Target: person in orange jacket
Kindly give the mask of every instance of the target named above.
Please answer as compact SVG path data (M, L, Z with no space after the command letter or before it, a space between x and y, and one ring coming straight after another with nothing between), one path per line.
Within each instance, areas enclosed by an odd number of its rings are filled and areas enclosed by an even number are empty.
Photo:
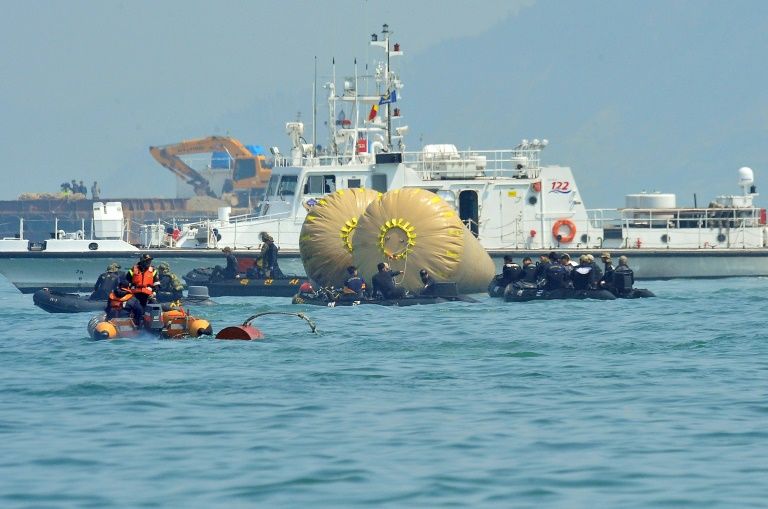
M156 290L160 283L158 272L152 267L151 263L153 259L149 254L143 254L136 265L126 273L126 277L130 284L133 293L139 301L144 309L147 303L154 300Z

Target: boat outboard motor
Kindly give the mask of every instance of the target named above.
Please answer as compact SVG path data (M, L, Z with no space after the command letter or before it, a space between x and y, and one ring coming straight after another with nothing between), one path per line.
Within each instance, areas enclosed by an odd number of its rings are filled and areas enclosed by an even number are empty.
M145 309L145 323L149 322L148 324L148 328L153 331L157 331L163 329L162 312L162 305L158 303L149 303Z

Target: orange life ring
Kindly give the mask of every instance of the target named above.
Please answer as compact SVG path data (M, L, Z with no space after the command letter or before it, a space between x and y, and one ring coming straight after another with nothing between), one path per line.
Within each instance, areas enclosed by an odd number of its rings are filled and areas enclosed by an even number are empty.
M552 233L555 238L561 243L569 243L575 238L576 232L576 225L571 221L567 219L558 219L554 224L552 229ZM561 234L560 229L564 226L568 228L568 235ZM560 237L558 240L558 236Z

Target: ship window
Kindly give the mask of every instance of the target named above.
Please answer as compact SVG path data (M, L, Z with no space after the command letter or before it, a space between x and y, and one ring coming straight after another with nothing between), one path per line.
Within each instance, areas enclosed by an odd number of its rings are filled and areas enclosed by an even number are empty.
M335 175L313 175L308 177L304 187L304 193L309 194L318 195L331 193L336 190L336 179Z
M351 189L354 188L360 188L361 186L361 179L350 179L349 178L347 187Z
M278 189L278 195L281 196L291 195L291 196L295 194L295 190L297 183L297 176L291 175L284 175L281 180Z
M233 180L236 181L254 177L256 173L255 159L237 159L235 162L235 166L233 176Z
M371 188L375 190L384 193L387 191L387 175L383 174L372 174Z
M266 192L266 196L269 197L273 196L276 194L277 184L279 179L279 175L272 175L269 180Z

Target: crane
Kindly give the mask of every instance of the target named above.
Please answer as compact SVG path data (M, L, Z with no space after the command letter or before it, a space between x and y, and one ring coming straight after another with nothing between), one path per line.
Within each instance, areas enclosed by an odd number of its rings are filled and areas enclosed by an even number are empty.
M149 148L150 153L156 161L192 186L197 195L217 197L206 178L183 161L180 156L199 153L214 152L226 152L234 162L230 176L231 184L231 190L240 193L251 193L255 190L263 189L269 180L271 173L271 166L262 154L254 154L238 140L230 137L218 136L208 136L210 137L182 141L178 143Z

